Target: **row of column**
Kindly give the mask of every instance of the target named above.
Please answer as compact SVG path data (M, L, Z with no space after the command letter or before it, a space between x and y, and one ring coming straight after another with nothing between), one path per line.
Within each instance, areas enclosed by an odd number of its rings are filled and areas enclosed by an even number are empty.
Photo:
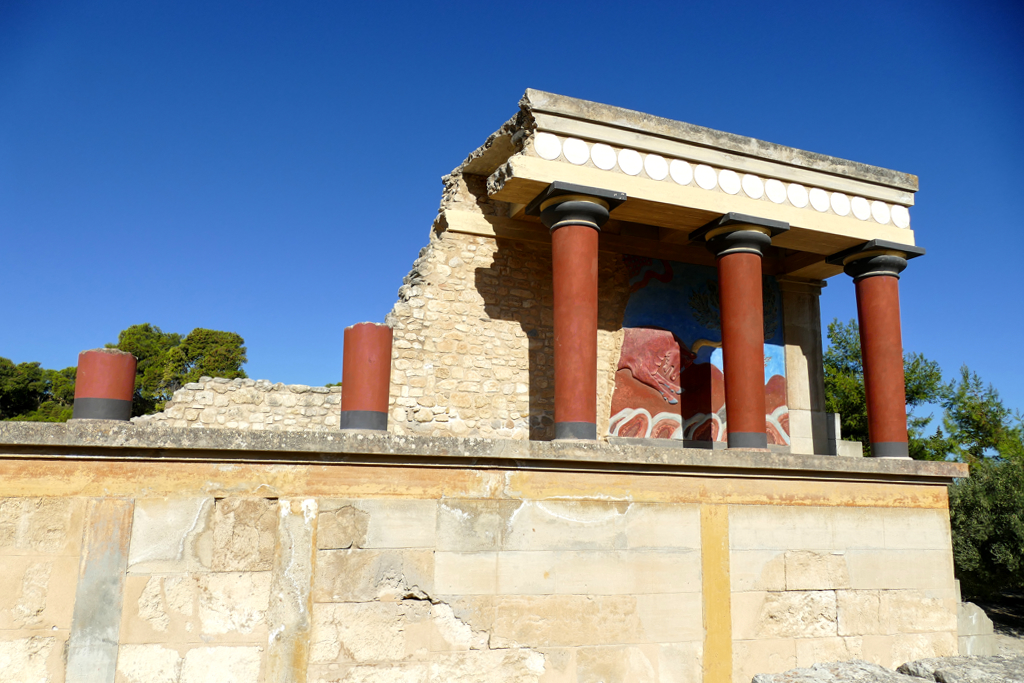
M554 306L555 439L597 439L597 346L598 236L612 209L626 200L626 194L555 181L526 207L527 214L537 215L551 232ZM702 241L715 256L718 270L727 420L727 440L729 448L766 449L762 272L762 256L774 236L790 229L786 223L731 212L691 233L691 241ZM908 450L898 288L899 273L907 266L907 259L925 253L920 248L874 240L831 256L826 262L840 264L855 281L872 454L879 457L909 457Z

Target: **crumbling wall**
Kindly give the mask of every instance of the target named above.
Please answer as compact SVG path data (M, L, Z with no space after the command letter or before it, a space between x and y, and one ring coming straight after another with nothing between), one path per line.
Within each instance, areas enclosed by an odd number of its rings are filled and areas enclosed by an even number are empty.
M305 385L274 383L265 380L209 378L204 376L199 382L187 384L173 394L172 400L167 403L163 412L132 419L135 424L169 427L221 428L281 431L329 430L339 428L341 397L341 387L311 387Z
M448 230L442 214L431 230L429 245L423 249L399 291L398 301L386 319L394 330L390 430L408 434L500 437L518 439L551 439L554 431L553 302L550 244L458 233ZM606 434L615 374L622 337L621 322L630 287L619 254L601 252L599 258L598 407L598 434ZM441 209L501 217L508 214L508 205L487 198L485 177L458 172L446 177Z

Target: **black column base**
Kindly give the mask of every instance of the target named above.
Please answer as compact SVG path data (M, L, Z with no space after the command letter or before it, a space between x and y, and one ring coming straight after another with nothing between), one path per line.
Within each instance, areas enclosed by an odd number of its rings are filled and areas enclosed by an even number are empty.
M340 415L340 429L352 429L386 431L387 429L388 416L387 412L369 411L350 410L348 411L342 411Z
M72 419L94 419L127 421L131 418L132 400L127 400L104 398L89 398L83 397L74 399Z
M729 432L727 436L728 448L749 449L767 449L767 434L764 432Z
M872 457L885 458L897 458L910 459L908 442L871 442Z
M572 439L597 440L597 431L595 423L583 422L555 422L555 439Z

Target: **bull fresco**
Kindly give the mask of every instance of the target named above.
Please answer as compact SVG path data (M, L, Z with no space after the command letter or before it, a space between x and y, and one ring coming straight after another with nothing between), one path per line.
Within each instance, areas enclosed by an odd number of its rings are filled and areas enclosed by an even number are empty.
M631 291L623 318L624 338L617 368L609 429L611 436L676 439L700 442L726 441L726 416L717 269L645 257L623 256L629 274ZM764 366L766 393L766 429L769 444L789 445L781 296L776 279L766 276L763 281L765 331Z

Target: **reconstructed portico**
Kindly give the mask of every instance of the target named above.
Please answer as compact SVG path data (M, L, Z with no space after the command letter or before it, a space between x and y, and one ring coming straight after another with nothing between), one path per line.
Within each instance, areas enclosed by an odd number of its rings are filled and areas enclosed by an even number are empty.
M445 179L440 211L385 323L359 323L345 329L343 388L207 378L179 389L162 413L130 421L134 358L105 351L82 354L75 419L68 424L0 423L0 655L12 680L192 683L240 678L257 683L508 681L514 683L676 682L749 683L753 675L835 660L864 659L887 666L957 652L957 610L946 486L967 473L966 465L908 459L897 280L909 260L922 254L909 227L916 177L613 107L530 90L515 115ZM856 458L861 444L844 442L825 410L819 294L834 275L855 280L873 458Z

